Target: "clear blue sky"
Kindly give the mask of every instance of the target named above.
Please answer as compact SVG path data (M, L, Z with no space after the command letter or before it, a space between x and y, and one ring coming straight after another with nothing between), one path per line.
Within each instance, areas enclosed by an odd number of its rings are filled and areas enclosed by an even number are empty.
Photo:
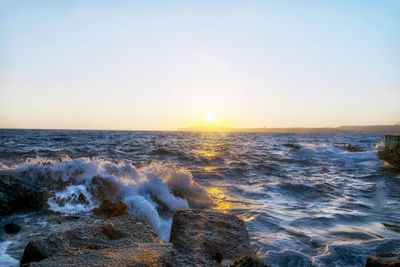
M400 122L400 1L140 1L32 1L0 0L0 128L141 129L158 129L169 130L203 123L205 114L214 113L218 124L234 127L336 126L343 125L392 124Z

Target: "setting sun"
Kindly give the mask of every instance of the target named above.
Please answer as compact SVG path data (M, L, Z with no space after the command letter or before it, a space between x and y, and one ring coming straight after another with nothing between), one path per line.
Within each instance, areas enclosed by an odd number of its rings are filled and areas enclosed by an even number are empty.
M216 118L214 114L212 113L208 113L205 118L208 123L212 123L215 122Z

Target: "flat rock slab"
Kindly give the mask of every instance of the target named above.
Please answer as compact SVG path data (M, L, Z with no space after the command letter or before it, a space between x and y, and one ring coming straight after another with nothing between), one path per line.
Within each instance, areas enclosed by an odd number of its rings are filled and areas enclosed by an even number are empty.
M150 226L132 215L122 215L124 216L114 217L106 220L102 223L80 227L75 229L53 234L46 238L41 240L34 240L28 243L26 247L21 261L21 265L27 265L32 262L37 262L67 251L73 251L87 249L92 250L126 246L140 242L147 243L155 242L159 243L160 241Z
M174 266L226 266L233 262L238 258L246 256L257 257L250 246L247 229L243 221L234 215L229 215L210 210L192 209L178 210L174 216L171 230L170 241L173 245L175 249Z
M96 266L114 267L115 266L160 267L172 266L172 248L171 244L152 242L154 243L140 243L127 247L123 247L95 250L85 249L67 252L62 255L57 255L29 266L52 267L77 266L83 267Z

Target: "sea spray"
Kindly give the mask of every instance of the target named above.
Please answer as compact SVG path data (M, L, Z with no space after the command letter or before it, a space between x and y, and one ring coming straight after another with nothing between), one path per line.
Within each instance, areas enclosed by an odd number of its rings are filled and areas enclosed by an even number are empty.
M58 192L56 192L54 196L49 198L47 202L49 205L49 209L53 211L62 213L67 214L76 214L89 212L93 210L93 208L97 207L98 203L88 191L84 185L71 185L67 186L65 190Z
M65 158L61 160L56 160L37 158L7 169L7 172L27 180L27 182L40 184L49 192L50 196L47 201L48 207L51 211L72 215L89 213L105 199L114 201L119 200L123 201L128 207L127 211L149 223L162 240L168 242L173 213L177 210L191 207L200 208L208 207L213 204L206 191L194 181L191 173L183 168L179 168L172 164L166 164L154 162L147 166L138 169L129 161L112 162L102 159L79 158L75 159Z

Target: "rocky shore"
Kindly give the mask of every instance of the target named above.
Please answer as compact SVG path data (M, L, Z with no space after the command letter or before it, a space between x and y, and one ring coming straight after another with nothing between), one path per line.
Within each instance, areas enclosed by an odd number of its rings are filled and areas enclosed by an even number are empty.
M149 225L136 217L122 211L125 206L121 203L106 203L95 211L100 218L76 228L54 233L43 239L31 240L26 246L20 262L21 267L34 266L48 267L59 266L154 266L203 266L258 267L267 267L257 257L250 245L247 230L243 221L236 216L224 214L213 210L197 209L178 210L174 215L170 238L170 242L162 242ZM382 254L366 259L365 267L400 267L400 255L388 254Z
M170 242L164 242L160 240L149 225L134 216L122 213L118 216L107 218L114 212L108 208L108 214L104 214L104 220L78 228L53 234L44 239L30 241L26 247L20 262L21 266L257 266L261 267L266 265L259 261L250 245L247 230L243 221L232 215L228 215L211 210L189 209L176 212L173 219Z
M250 245L247 229L243 221L235 216L208 209L182 209L174 212L169 242L162 242L152 228L145 222L134 216L127 213L127 206L122 202L112 202L104 199L100 207L93 209L93 216L83 221L79 216L66 216L54 214L60 221L72 219L81 222L75 227L61 230L44 237L28 240L20 261L20 266L148 266L221 266L244 267L248 266L261 267L267 266L259 260ZM9 214L17 211L46 210L46 199L48 192L39 188L45 188L34 184L30 185L23 180L14 176L8 176L7 179L0 179L0 216ZM366 259L365 266L370 267L382 266L387 267L400 267L400 256L395 254L380 254ZM4 231L9 234L14 234L20 232L22 227L13 222L7 222L4 226Z

